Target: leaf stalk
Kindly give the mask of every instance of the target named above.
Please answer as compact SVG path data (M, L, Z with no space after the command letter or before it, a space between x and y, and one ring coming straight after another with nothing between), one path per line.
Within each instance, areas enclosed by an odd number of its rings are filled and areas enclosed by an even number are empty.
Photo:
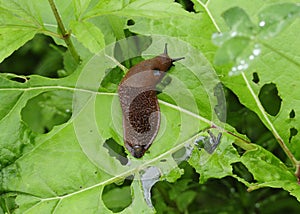
M59 31L60 31L65 42L71 54L77 63L79 64L81 60L70 38L70 35L72 35L68 32L66 30L63 23L56 6L54 2L54 0L48 0L49 3L56 19L58 25Z

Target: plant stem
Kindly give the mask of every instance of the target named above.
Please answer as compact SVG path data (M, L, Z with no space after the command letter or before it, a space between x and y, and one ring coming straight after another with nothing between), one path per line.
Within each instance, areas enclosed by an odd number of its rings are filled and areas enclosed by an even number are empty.
M65 27L64 26L62 21L55 4L54 1L55 0L48 0L49 3L56 19L58 26L58 27L67 46L71 54L75 60L79 65L80 61L80 58L74 47L72 42L70 38L70 33L66 31Z
M299 160L296 166L296 170L295 174L298 180L299 185L300 183L300 163Z
M208 6L210 2L210 0L206 1L206 3L204 3L200 0L197 0L198 3L204 8L211 20L213 24L218 32L222 32L221 31L217 23L216 24L216 20L213 18L213 14L212 16L210 9L209 11Z

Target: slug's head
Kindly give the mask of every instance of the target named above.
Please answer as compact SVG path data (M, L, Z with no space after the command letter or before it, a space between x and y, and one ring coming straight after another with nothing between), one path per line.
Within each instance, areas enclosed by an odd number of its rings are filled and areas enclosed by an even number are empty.
M154 61L153 65L156 66L151 69L153 70L157 70L166 72L173 64L173 62L179 61L180 60L185 58L183 57L175 58L173 59L168 56L167 43L165 45L164 53L158 56L153 59Z
M141 158L147 150L144 145L132 145L129 143L125 141L125 145L128 150L131 154L133 156L136 158Z

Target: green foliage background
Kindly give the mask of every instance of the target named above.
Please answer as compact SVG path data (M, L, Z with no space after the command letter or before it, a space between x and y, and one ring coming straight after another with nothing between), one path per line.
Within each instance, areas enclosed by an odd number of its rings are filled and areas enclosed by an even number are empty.
M180 213L300 213L300 187L298 183L300 166L299 122L300 46L299 41L300 7L297 1L275 0L270 1L256 0L252 1L240 0L198 0L174 2L170 0L76 0L56 1L55 4L67 32L60 28L48 0L0 0L0 150L0 213ZM177 165L176 157L187 145L191 146L199 134L191 134L210 125L210 108L206 94L201 92L201 82L194 79L178 64L169 72L188 85L191 93L195 98L199 115L177 107L164 93L159 94L161 108L167 120L176 123L179 115L191 122L180 142L174 144L172 136L180 135L180 130L166 125L167 131L159 142L153 144L150 152L141 161L128 156L132 165L124 165L105 149L109 144L119 153L124 153L122 140L112 122L111 111L116 99L116 88L124 72L116 66L109 74L105 74L106 64L93 69L105 77L99 90L89 85L77 86L77 81L94 55L110 44L133 35L145 36L142 50L146 49L148 38L153 34L179 38L203 54L202 59L205 68L215 70L224 88L227 105L227 119L224 123L222 142L212 156L203 150L193 149L189 159ZM161 173L159 181L146 185L143 176L151 167L157 167ZM75 113L72 105L77 92L87 100L80 100L83 110ZM91 143L91 148L84 148L77 136L78 124L82 130L84 140ZM137 58L123 63L127 69L141 59ZM96 118L99 131L92 128L90 118ZM173 90L180 93L171 83L165 90ZM104 166L109 167L115 174L108 174ZM87 150L97 151L93 158ZM194 123L198 130L191 128Z

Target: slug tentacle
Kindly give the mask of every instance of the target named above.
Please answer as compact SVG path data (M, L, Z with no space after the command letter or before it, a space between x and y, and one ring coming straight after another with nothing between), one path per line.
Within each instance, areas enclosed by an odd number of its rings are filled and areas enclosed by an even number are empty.
M172 63L184 58L183 57L172 59L168 56L167 45L165 43L165 49L163 54L148 60L143 61L131 68L120 83L118 89L119 97L123 115L123 135L125 146L132 155L137 158L141 158L149 148L153 142L158 132L160 124L160 110L155 90L156 86L163 78L165 74L172 65Z
M184 57L180 57L178 58L174 58L172 59L172 63L180 60L186 58Z
M167 55L168 55L167 47L167 43L165 43L164 54Z

